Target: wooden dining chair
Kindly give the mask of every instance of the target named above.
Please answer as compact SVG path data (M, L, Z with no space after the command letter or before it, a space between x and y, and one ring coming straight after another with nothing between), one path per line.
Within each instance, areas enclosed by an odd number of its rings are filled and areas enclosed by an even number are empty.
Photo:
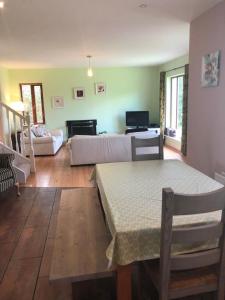
M137 138L134 136L131 137L132 159L134 161L148 160L152 160L163 159L163 139L162 135L158 135L160 136L144 139ZM158 151L157 153L139 154L137 153L137 149L140 148L148 148L158 147Z
M144 268L154 285L158 291L160 300L175 299L205 293L215 292L215 299L220 300L224 300L225 292L225 197L225 187L210 193L195 195L186 195L176 194L169 188L163 189L161 232L160 257L160 261L147 261L143 262ZM221 219L217 222L213 222L203 225L193 225L182 227L177 227L173 226L173 222L174 216L183 215L192 215L212 212L222 210ZM187 246L197 242L200 243L208 242L211 240L219 243L213 249L186 254L178 255L172 255L171 250L172 244L186 245Z

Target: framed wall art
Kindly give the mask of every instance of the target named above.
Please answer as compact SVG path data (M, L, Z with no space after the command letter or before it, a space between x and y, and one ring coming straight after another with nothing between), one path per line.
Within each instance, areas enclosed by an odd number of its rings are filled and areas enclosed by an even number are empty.
M220 51L216 51L216 52L205 55L202 58L202 68L201 81L202 87L215 87L219 85L219 81L220 63Z
M73 89L74 93L74 99L76 99L80 100L85 98L85 89L81 87L76 87Z
M53 96L52 98L52 102L53 108L59 109L64 108L64 98L61 96Z
M105 83L95 83L95 91L96 95L105 95L106 91L106 88Z

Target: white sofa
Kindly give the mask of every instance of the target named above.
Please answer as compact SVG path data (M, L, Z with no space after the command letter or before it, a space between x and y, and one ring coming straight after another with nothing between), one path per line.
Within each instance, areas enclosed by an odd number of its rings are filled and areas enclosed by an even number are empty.
M131 148L131 136L135 136L141 138L145 138L154 137L158 135L151 133L133 133L131 134L105 134L93 136L85 136L79 135L72 137L68 143L70 154L70 162L71 166L74 165L94 164L101 163L105 163L127 161L132 161ZM140 153L154 153L158 151L157 146L153 149L141 149Z
M57 129L49 131L48 136L36 137L32 135L33 146L35 155L55 155L57 152L61 147L63 143L63 131L60 129ZM25 152L27 156L29 153L29 141L27 137L24 138L25 144Z

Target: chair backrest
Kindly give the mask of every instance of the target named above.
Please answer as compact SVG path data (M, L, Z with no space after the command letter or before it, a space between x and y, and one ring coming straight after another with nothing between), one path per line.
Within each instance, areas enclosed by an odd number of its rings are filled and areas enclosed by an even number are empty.
M155 137L143 139L137 138L134 136L131 137L132 156L132 160L135 161L148 160L152 160L163 159L163 139L162 135L160 135ZM151 147L158 147L158 152L156 153L141 154L137 154L137 148L146 148L146 147L150 148Z
M225 205L225 187L212 192L194 195L188 195L176 194L169 188L164 188L162 194L162 209L161 232L160 257L160 292L168 294L170 275L171 271L177 270L187 270L200 268L218 264L218 292L221 298L217 299L225 299L220 295L224 295L225 281ZM183 227L173 227L173 217L180 215L192 215L213 212L215 211L222 211L221 219L217 222L196 226L196 224ZM186 245L198 242L205 243L211 240L214 241L218 240L218 246L212 249L188 254L171 256L171 248L172 244Z

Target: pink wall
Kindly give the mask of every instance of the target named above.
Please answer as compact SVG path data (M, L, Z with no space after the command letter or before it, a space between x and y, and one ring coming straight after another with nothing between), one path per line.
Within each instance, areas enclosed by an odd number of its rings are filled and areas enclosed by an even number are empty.
M188 149L187 160L189 164L209 175L213 176L215 171L225 171L225 2L222 2L192 22L190 36L190 54L189 52L190 68L189 95L188 132ZM221 49L221 61L220 82L218 87L201 88L201 63L203 55L216 51Z

